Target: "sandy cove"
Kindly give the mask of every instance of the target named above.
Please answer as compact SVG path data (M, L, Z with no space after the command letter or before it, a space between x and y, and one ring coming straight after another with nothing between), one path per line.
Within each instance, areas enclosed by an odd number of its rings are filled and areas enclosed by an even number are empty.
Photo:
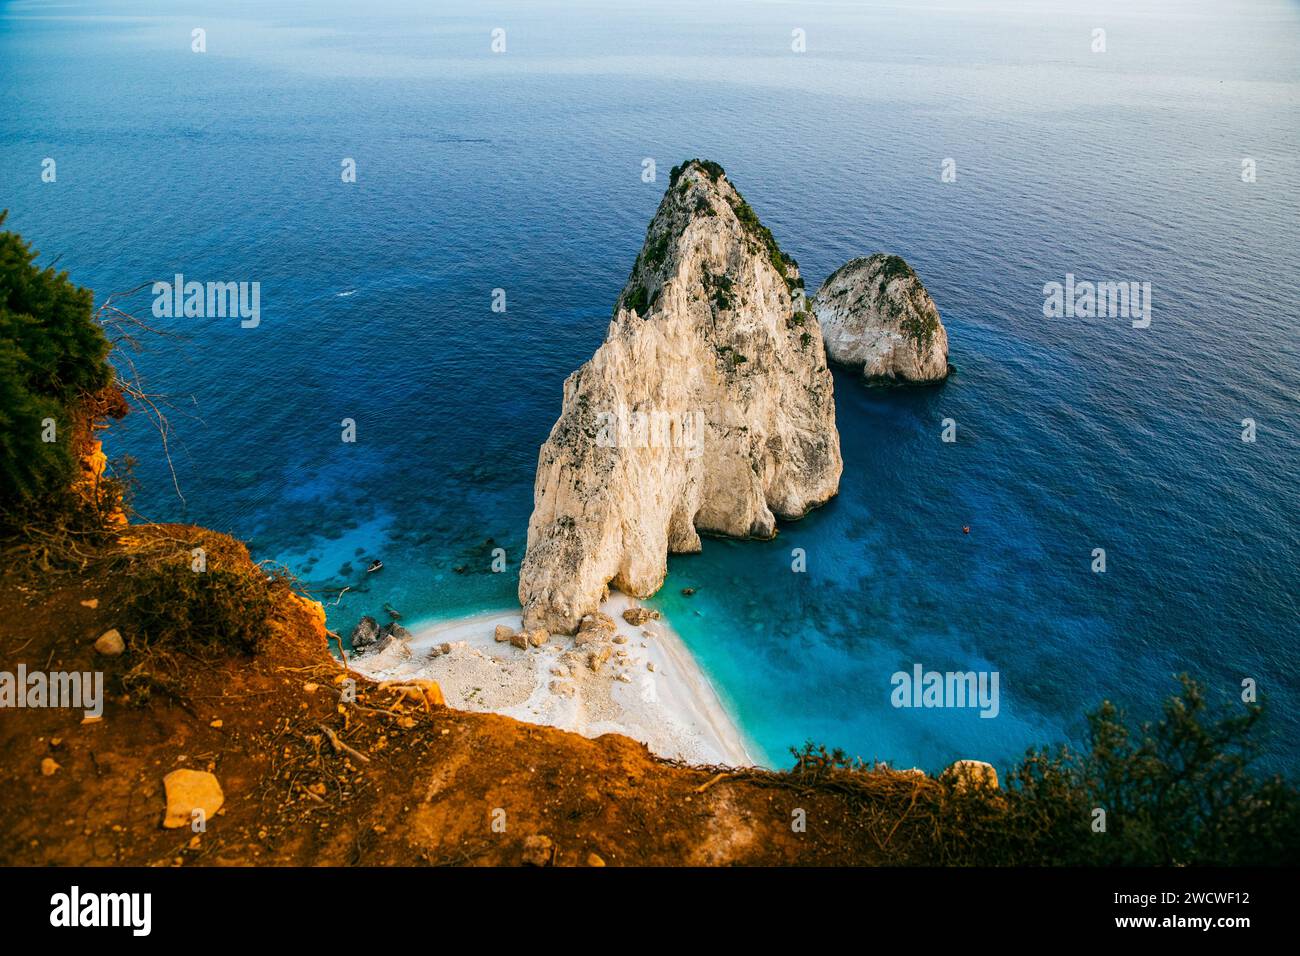
M449 706L468 711L501 713L526 722L548 725L593 738L615 732L645 743L654 754L695 764L750 766L756 763L746 737L725 710L715 690L677 634L660 618L636 627L623 619L622 612L637 603L615 591L600 607L616 623L608 661L595 671L586 663L591 647L576 647L572 636L552 636L545 645L523 650L493 637L498 624L517 632L521 626L520 612L492 612L414 629L411 640L377 653L356 655L349 663L359 672L379 681L429 677L439 683Z

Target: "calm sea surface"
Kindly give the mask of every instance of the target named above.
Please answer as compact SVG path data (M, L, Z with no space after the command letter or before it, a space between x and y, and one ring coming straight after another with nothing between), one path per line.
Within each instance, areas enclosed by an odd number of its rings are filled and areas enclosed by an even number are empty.
M183 14L167 3L67 1L0 4L0 201L15 228L100 297L160 278L261 282L261 326L244 330L232 319L160 320L185 338L156 340L135 361L150 386L170 396L178 499L153 432L141 415L113 431L110 452L139 458L137 508L150 519L198 522L246 538L256 557L283 561L315 589L351 587L329 614L340 630L389 603L412 622L513 605L539 447L559 411L562 380L597 348L673 164L696 155L717 160L803 270L811 290L848 258L885 250L905 256L927 284L948 327L957 375L937 389L879 391L837 373L835 397L846 468L838 500L766 543L706 541L703 555L671 559L668 584L656 599L772 764L808 737L859 755L934 769L962 756L1007 763L1035 743L1078 738L1082 711L1107 696L1148 715L1186 670L1226 697L1252 677L1272 702L1270 762L1293 769L1300 754L1299 434L1300 9L1295 2L935 3L195 3ZM1001 713L892 708L890 674L913 667L999 672ZM1043 285L1066 277L1152 283L1153 318L1145 330L1122 318L1043 318ZM490 573L492 548L506 549L508 573ZM342 419L356 420L356 444L340 441ZM341 182L342 159L356 160L357 183ZM792 548L806 550L807 572L791 572ZM658 162L658 182L641 181L644 158ZM57 161L57 182L40 181L44 158ZM1106 573L1091 572L1093 549L1106 549ZM191 52L193 29L206 30L206 53ZM941 442L944 418L957 422L957 442ZM495 288L506 289L507 312L490 310ZM506 52L491 52L493 29L505 29ZM944 159L955 160L956 182L940 181ZM1106 52L1092 52L1094 28L1105 29Z

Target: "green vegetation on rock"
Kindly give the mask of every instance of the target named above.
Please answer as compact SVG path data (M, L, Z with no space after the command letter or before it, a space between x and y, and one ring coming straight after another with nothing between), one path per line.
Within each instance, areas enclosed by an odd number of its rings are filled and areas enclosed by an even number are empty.
M77 475L78 441L87 437L98 395L111 386L115 375L107 360L110 345L93 315L93 293L70 282L67 273L35 265L37 253L14 232L0 230L0 526L11 529L24 523L24 515L37 512L47 517L78 505L69 488ZM7 215L0 211L0 226Z
M1183 675L1180 692L1166 700L1160 719L1134 725L1109 701L1088 714L1087 748L1077 751L1065 746L1032 750L1010 772L1003 787L963 786L957 780L919 777L849 759L842 751L807 744L798 751L792 777L809 785L833 785L861 802L864 824L887 831L897 862L930 865L1101 865L1113 866L1278 865L1293 863L1300 852L1300 791L1293 780L1254 771L1260 745L1252 735L1264 712L1258 703L1221 709L1211 708L1200 685ZM890 806L906 805L902 819Z

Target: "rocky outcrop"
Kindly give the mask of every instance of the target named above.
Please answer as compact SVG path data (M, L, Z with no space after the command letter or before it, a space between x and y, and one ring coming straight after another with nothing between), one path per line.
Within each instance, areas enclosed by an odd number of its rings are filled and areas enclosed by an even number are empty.
M571 634L584 615L595 611L610 584L635 598L653 594L665 579L667 554L700 551L700 532L739 537L771 538L779 518L798 518L836 494L842 467L829 372L816 317L796 307L802 284L795 261L785 256L717 164L696 160L675 169L599 350L565 382L562 412L540 452L526 554L521 568L519 593L526 625Z
M941 774L940 780L951 783L958 792L979 789L997 790L999 786L998 776L995 768L987 762L965 759L956 761Z
M851 260L827 278L810 304L820 324L828 357L834 362L861 368L866 379L881 381L930 382L942 380L949 374L947 334L934 303L911 267L899 256L879 254Z
M350 635L350 644L354 650L360 651L377 643L380 639L380 627L375 618L367 615L362 617Z

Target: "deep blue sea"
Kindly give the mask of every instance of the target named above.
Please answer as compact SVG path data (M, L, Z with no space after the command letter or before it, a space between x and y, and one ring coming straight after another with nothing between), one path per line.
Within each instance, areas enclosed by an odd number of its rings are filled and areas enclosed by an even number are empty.
M508 2L0 2L0 202L13 228L100 298L160 278L261 282L261 326L245 330L233 319L172 319L134 360L149 387L169 397L177 496L155 430L138 414L110 432L110 454L136 457L137 508L147 519L196 522L246 538L256 557L283 561L315 591L351 587L328 612L339 630L391 603L410 622L514 605L538 449L560 409L562 379L595 351L674 164L695 155L719 161L814 288L849 257L889 250L912 263L941 309L958 374L935 389L871 390L842 372L834 383L845 467L839 498L768 543L706 540L703 555L671 558L668 583L656 599L771 764L788 765L787 748L810 738L864 757L935 769L964 756L1006 765L1032 744L1079 739L1083 711L1108 697L1149 716L1186 670L1227 700L1251 677L1271 702L1269 762L1293 770L1300 755L1300 496L1300 267L1300 3L1271 1L838 3ZM912 668L999 672L1001 713L891 707L891 674ZM1043 285L1066 277L1152 283L1152 325L1136 330L1127 318L1044 318ZM507 573L491 573L491 548L507 550ZM807 573L791 572L791 549L806 549ZM341 442L342 419L356 420L357 442ZM1106 573L1091 571L1093 548L1106 549ZM357 182L341 181L343 159L356 160ZM192 52L193 29L206 30L206 53ZM656 160L658 181L642 182L644 159ZM944 419L957 422L957 442L941 441ZM505 29L506 52L491 51L493 29ZM56 182L42 182L43 159L56 160ZM506 312L492 311L493 289L506 290Z

